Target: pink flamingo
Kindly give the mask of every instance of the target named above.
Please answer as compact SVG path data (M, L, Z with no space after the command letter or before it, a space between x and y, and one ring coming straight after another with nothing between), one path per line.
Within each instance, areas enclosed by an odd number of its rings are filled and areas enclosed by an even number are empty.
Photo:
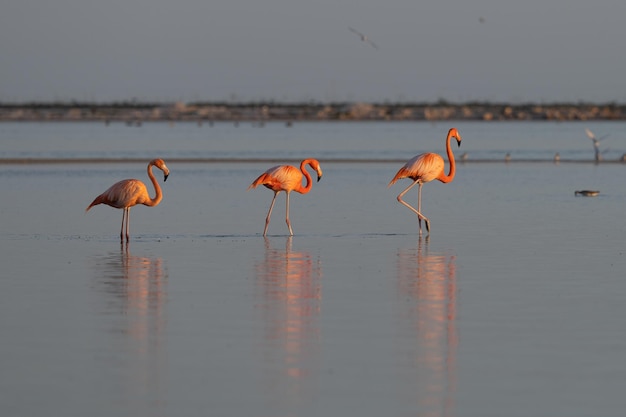
M416 214L418 218L419 230L419 234L422 235L421 220L424 220L427 231L430 232L430 223L428 218L421 213L421 192L423 184L436 179L444 183L449 183L454 179L455 173L455 160L450 143L453 136L456 140L459 147L461 143L461 137L456 128L451 128L447 134L446 143L446 149L450 167L447 176L444 172L444 160L440 155L433 153L424 153L416 156L408 161L397 173L388 186L390 186L400 179L409 178L414 182L397 196L397 200ZM418 183L418 206L417 210L402 199L403 196Z
M126 224L126 241L129 242L129 212L131 207L138 204L142 204L148 206L156 206L162 201L162 192L160 187L152 172L152 166L155 166L164 172L164 181L166 181L169 175L169 170L162 159L155 159L150 161L147 167L147 173L155 189L156 194L154 199L150 198L146 185L142 182L136 179L128 179L117 182L96 198L93 201L86 209L87 212L94 206L100 204L105 204L115 208L119 208L123 209L123 214L122 225L120 233L120 238L123 242L124 230L124 224Z
M289 199L291 190L303 194L308 193L312 186L312 180L310 174L305 170L305 166L308 165L317 172L318 177L317 182L322 178L322 172L319 163L316 159L304 159L300 165L300 170L293 166L287 165L276 166L269 169L259 176L247 189L255 188L259 185L263 185L273 191L274 195L266 218L263 236L266 236L274 203L279 192L286 191L286 221L291 237L293 233L289 218ZM306 179L306 185L302 187L302 174Z

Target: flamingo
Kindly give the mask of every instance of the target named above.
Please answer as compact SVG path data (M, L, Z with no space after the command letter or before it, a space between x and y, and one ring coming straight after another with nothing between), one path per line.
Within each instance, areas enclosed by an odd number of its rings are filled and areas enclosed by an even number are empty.
M100 204L105 204L115 208L119 208L123 209L123 215L120 238L123 242L124 230L124 224L126 224L125 233L126 241L129 242L129 212L131 207L137 204L141 204L152 207L158 205L162 199L162 191L157 181L152 172L152 166L159 168L164 174L164 183L169 175L169 170L162 159L155 159L150 161L147 167L147 173L155 189L156 194L154 199L150 198L148 191L145 184L139 180L135 179L125 179L114 184L103 193L96 197L86 209L86 213L94 206Z
M312 180L310 175L304 167L308 165L317 172L317 182L322 178L322 171L318 161L315 159L306 159L301 162L299 171L296 167L288 165L281 165L270 168L258 177L247 189L255 188L259 185L263 185L274 192L274 194L265 222L265 226L263 236L266 236L272 211L277 195L282 191L286 191L286 222L289 230L290 236L294 236L289 217L289 199L291 190L302 194L306 194L311 190L312 184ZM303 173L306 180L306 185L302 187L302 179Z
M458 146L461 144L461 137L456 128L451 128L447 134L446 143L446 149L450 167L447 176L444 172L444 161L442 157L435 153L424 153L416 156L409 160L397 173L387 186L389 187L400 179L409 178L414 181L408 187L397 196L397 200L416 214L418 218L419 230L419 234L422 235L421 222L423 218L427 230L430 234L430 222L428 218L421 213L421 192L423 184L436 179L444 183L449 183L454 179L455 173L455 159L450 144L452 136L456 139ZM401 198L416 184L419 186L418 191L418 206L417 210Z

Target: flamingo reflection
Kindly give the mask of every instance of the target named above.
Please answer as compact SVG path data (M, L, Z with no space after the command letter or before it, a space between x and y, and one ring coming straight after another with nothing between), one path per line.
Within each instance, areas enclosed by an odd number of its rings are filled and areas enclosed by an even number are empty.
M270 377L266 385L272 389L272 396L278 395L281 402L301 406L303 402L312 401L310 390L305 389L311 379L313 371L318 368L316 362L319 349L319 319L321 299L321 269L320 260L313 258L309 252L292 250L292 236L286 238L284 249L273 249L269 239L265 237L265 251L263 259L255 264L256 284L259 301L257 305L261 311L265 329L264 352L264 362L269 365Z
M412 391L407 394L416 399L420 415L436 417L454 415L454 394L456 390L456 352L458 344L456 321L457 298L455 256L444 253L429 253L428 240L419 239L418 247L398 251L397 260L398 294L403 317L407 317L411 328L402 330L403 340L408 330L412 346L402 346L402 352L409 352L409 363L401 366L414 370L415 384L408 384ZM399 356L407 359L407 354Z
M142 394L148 392L156 398L151 398L152 404L160 403L164 389L160 386L160 373L168 368L164 351L165 343L165 314L164 309L166 296L167 272L162 259L142 256L130 255L128 245L121 244L121 250L96 259L94 268L98 283L97 289L98 295L104 295L105 302L101 316L105 318L114 318L104 322L109 326L106 330L119 337L111 338L113 344L121 343L121 347L114 347L113 352L128 352L128 355L122 353L120 371L128 375L128 381L123 381L120 385L130 399L134 399L139 402Z

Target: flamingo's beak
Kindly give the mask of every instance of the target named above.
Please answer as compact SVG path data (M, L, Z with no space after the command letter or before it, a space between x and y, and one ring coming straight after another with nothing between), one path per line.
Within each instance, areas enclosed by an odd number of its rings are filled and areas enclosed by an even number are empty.
M169 175L169 173L164 173L164 183L166 181Z
M322 173L320 173L322 172L318 173L317 181L319 182L319 181L322 177Z

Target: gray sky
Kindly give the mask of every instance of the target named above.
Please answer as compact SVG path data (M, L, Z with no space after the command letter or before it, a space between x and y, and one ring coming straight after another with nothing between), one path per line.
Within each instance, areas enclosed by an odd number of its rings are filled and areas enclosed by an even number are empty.
M451 101L553 102L557 101L626 102L626 0L609 0L269 0L4 0L0 11L0 101L63 100L109 101L113 100L202 101L228 100L325 101L434 101L442 98ZM380 47L375 49L348 30L349 26L361 31Z

